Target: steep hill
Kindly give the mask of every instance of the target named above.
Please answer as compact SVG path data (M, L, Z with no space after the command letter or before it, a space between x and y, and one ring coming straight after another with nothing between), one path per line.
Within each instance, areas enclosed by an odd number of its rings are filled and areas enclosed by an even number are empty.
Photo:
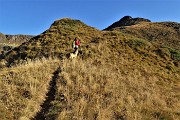
M99 31L92 27L86 25L80 21L78 20L74 20L66 18L64 19L58 20L53 23L50 28L41 34L24 43L20 46L14 49L6 55L5 59L9 65L10 64L16 62L20 61L18 60L23 60L29 58L31 59L39 57L45 57L54 56L54 55L59 57L66 54L66 53L70 52L71 48L71 44L72 40L76 37L80 37L78 38L82 39L82 44L85 42L90 42L90 40L98 35Z
M176 61L179 61L180 59L180 23L172 22L149 22L151 21L143 18L133 18L129 16L126 16L121 19L121 20L114 23L112 25L105 29L107 31L115 31L123 33L127 35L131 35L135 37L143 39L151 43L157 50L153 50L160 54L160 56L164 57L169 56ZM134 21L134 23L132 22L134 24L125 24L127 23L131 23L131 21ZM180 62L176 63L179 64L179 63Z
M0 101L2 102L0 111L6 115L0 115L0 117L28 119L38 120L39 116L48 119L63 119L68 120L77 119L120 120L130 120L159 119L180 119L180 97L179 93L180 83L180 69L179 65L180 61L179 43L179 23L154 23L144 19L136 24L136 19L128 18L133 20L129 22L124 21L126 26L120 26L111 28L101 31L85 24L79 20L66 18L55 21L48 30L8 52L1 61L1 70L0 77L2 80L0 83L3 89L1 92ZM72 51L71 44L76 36L81 42L80 51L76 59L70 60L67 55ZM39 63L33 66L35 60L40 59ZM48 85L49 81L56 81L51 84ZM59 72L57 68L62 68ZM41 98L36 97L40 94ZM151 39L150 35L154 35ZM40 89L42 85L44 89ZM32 103L36 103L34 107ZM171 41L176 41L176 44ZM167 35L160 35L165 33ZM46 59L50 57L52 59ZM55 88L52 90L52 86ZM26 80L26 75L28 79ZM29 95L24 95L26 93Z

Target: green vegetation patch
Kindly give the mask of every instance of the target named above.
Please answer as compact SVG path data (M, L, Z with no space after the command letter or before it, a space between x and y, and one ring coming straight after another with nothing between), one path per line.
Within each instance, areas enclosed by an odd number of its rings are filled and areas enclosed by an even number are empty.
M163 48L166 49L164 48L168 49L171 55L171 57L172 59L180 61L180 51L176 49L166 46L161 47Z
M146 40L142 39L134 39L129 41L128 40L128 45L132 48L137 50L140 49L148 49L153 45L151 43Z

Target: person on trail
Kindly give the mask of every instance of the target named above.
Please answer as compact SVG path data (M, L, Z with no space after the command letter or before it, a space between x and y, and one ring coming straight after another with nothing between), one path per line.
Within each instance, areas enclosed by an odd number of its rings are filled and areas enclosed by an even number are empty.
M74 50L75 53L76 51L76 49L77 51L80 45L80 41L76 38L78 37L76 37L73 42L72 46Z

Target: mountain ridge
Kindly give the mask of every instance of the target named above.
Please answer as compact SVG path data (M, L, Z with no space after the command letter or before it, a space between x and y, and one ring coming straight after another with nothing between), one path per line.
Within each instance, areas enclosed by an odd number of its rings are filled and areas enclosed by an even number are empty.
M19 34L15 35L7 34L0 33L0 41L4 41L13 42L23 42L27 41L34 36L32 35Z
M41 34L34 37L30 40L15 48L12 51L8 52L5 58L8 62L9 63L22 59L33 58L44 56L47 57L52 55L63 56L69 52L71 48L70 47L71 42L75 37L79 37L79 39L81 39L82 44L87 44L93 42L91 41L98 42L98 39L103 39L103 34L110 33L110 31L119 32L128 36L131 35L137 38L146 39L150 42L155 42L156 47L161 48L162 46L162 42L165 43L165 46L175 49L180 50L179 46L180 42L179 40L180 32L180 24L174 23L155 23L141 17L139 21L138 19L138 24L130 24L130 26L116 27L112 29L104 31L97 30L96 28L89 26L85 24L79 20L75 20L70 18L64 18L55 21L52 24L49 29L48 29ZM133 18L129 16L125 16L119 21L126 19L124 20L128 19L137 20L137 18ZM84 50L88 45L82 47ZM172 41L168 41L172 38L175 39ZM14 58L10 55L13 55L15 59L11 59ZM172 25L173 26L175 27L171 29ZM109 37L113 36L114 35L109 35ZM147 22L142 22L142 21L146 21ZM157 31L159 32L154 32ZM157 33L159 34L154 34ZM170 37L165 37L168 36Z

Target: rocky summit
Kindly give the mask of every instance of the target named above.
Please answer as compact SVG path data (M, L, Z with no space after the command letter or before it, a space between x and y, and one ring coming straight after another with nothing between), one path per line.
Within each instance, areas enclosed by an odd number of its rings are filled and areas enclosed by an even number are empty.
M138 18L140 17L134 18L133 18L130 16L125 16L118 21L114 23L108 27L103 30L110 30L114 28L125 26L129 26L137 24L141 22L152 22L150 20L143 18Z

